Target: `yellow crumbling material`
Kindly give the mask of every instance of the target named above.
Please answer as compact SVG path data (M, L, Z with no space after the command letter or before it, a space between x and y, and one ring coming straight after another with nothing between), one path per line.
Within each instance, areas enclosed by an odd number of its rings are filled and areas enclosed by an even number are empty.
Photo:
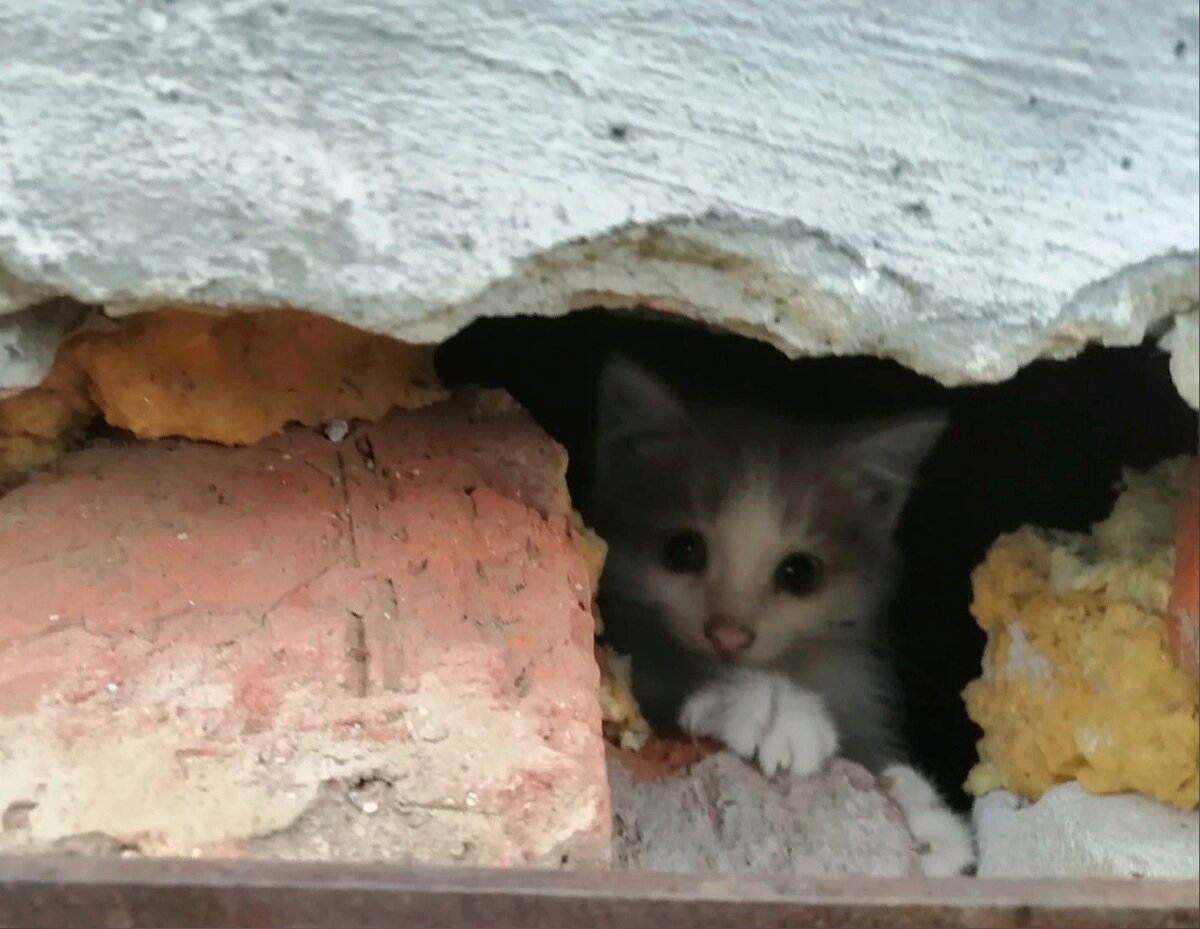
M9 471L17 471L46 464L58 457L72 433L94 414L82 374L71 365L57 364L39 387L0 399L0 476Z
M644 746L652 734L650 724L644 719L631 691L631 663L629 658L620 655L609 647L596 646L596 656L601 672L600 702L605 736L620 747L636 751Z
M379 419L393 407L414 408L445 396L434 373L430 348L409 345L306 312L285 310L217 315L185 310L166 309L141 315L117 331L85 333L69 345L70 360L88 376L91 397L108 422L144 438L180 436L229 444L251 443L272 434L292 422L313 426L335 419Z
M1127 473L1125 487L1110 517L1084 536L1026 529L999 538L974 574L973 614L988 636L981 678L969 684L964 694L969 715L984 729L979 762L969 775L966 788L977 796L1002 787L1035 800L1054 784L1074 779L1092 793L1137 791L1187 810L1200 805L1200 729L1198 684L1170 660L1165 617L1172 582L1175 511L1192 458L1180 458L1163 463L1146 474Z
M63 345L50 376L38 388L0 400L0 472L33 466L53 459L62 449L74 427L96 414L144 439L176 436L228 444L248 444L277 432L291 422L315 426L334 419L378 419L394 408L415 408L445 397L434 372L431 347L411 345L296 309L218 314L168 307L133 317L121 325L82 332Z
M46 464L56 458L62 449L61 437L67 432L73 421L72 411L53 393L39 388L0 402L0 473L9 470L21 470Z

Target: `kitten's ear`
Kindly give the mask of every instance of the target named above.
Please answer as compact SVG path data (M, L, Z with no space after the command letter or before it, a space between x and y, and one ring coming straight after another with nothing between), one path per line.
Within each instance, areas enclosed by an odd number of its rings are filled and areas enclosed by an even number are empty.
M690 416L672 389L652 374L623 356L616 356L606 363L600 375L598 393L596 444L599 468L601 472L617 458L640 452L651 453L683 435L690 425Z
M872 516L890 527L896 523L905 504L917 470L947 426L947 416L941 412L926 412L884 422L863 430L842 445L843 461L853 476L862 504Z

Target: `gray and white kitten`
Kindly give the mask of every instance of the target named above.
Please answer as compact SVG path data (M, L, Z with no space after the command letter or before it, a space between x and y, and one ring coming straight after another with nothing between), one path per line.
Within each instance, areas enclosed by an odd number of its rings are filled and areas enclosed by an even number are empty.
M653 726L717 739L770 774L783 770L809 775L838 752L882 774L917 837L927 843L926 873L958 873L973 861L970 836L921 775L904 763L895 717L895 692L889 665L881 654L880 615L892 589L897 556L892 536L915 471L945 426L941 415L926 415L855 427L803 424L748 408L683 402L663 381L620 357L605 366L599 384L596 470L587 507L592 524L610 545L598 599L607 634L616 649L632 656L633 692Z

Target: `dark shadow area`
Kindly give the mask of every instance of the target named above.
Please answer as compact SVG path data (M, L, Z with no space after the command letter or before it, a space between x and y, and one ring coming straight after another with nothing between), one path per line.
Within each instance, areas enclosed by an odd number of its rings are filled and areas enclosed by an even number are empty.
M947 389L892 362L863 357L790 360L766 344L658 315L588 310L557 319L528 318L480 320L444 344L436 357L440 375L451 385L477 384L505 388L571 453L570 486L577 499L589 478L595 381L600 364L612 352L621 352L652 367L683 391L740 397L809 419L869 417L936 405L951 411L950 427L927 461L898 533L906 564L901 588L889 616L903 688L907 735L914 755L960 808L967 800L960 787L975 758L976 729L966 716L959 692L978 672L984 637L970 616L971 574L997 536L1029 524L1081 531L1108 514L1124 467L1147 468L1168 456L1196 452L1198 419L1177 394L1169 375L1166 355L1151 345L1118 349L1092 348L1068 362L1037 361L1003 384Z

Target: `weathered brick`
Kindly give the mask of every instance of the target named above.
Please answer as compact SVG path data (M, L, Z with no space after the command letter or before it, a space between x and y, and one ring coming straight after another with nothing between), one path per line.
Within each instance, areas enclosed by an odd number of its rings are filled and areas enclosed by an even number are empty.
M562 451L523 413L486 395L465 397L356 429L337 444L306 428L239 449L177 441L92 447L0 498L0 773L0 808L33 802L23 828L0 835L0 849L32 851L90 832L151 854L252 854L506 864L588 864L608 859L609 814L592 637L588 564L569 515Z

